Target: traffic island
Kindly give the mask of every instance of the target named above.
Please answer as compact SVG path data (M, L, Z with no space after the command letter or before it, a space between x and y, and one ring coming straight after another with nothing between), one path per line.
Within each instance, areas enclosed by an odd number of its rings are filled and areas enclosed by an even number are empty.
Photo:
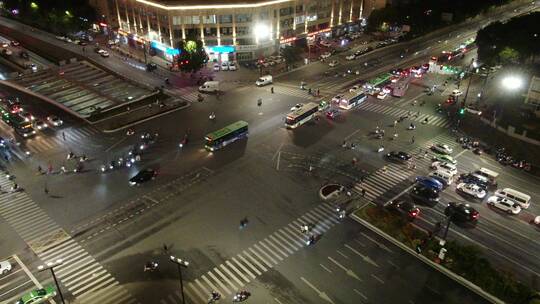
M463 285L492 303L510 303L514 304L535 303L535 292L529 287L516 280L510 273L494 268L484 256L481 250L477 246L463 245L455 241L447 241L444 246L445 250L441 251L440 240L415 225L404 217L398 216L381 206L368 205L350 214L352 218L369 229L436 269Z
M345 187L341 185L337 184L329 184L322 186L319 191L319 195L322 200L324 201L328 201L336 198L340 196L340 194L344 191Z

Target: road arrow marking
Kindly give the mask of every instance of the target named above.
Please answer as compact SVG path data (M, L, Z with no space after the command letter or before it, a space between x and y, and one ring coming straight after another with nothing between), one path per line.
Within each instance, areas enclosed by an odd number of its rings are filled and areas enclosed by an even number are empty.
M359 281L362 281L352 270L347 268L339 263L337 261L330 257L328 257L328 259L340 268L345 271L346 274L350 276Z
M326 293L319 290L311 283L306 279L303 277L301 277L301 280L307 285L311 288L324 300L330 303L335 303L329 297Z
M362 254L350 246L346 244L345 247L346 247L359 256L367 263L368 263L376 267L379 267L379 265L370 258L369 257Z

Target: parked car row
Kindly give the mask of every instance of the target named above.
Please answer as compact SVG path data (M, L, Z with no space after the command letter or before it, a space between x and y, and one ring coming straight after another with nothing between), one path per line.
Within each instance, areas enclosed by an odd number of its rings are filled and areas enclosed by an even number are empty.
M236 62L232 61L225 61L220 64L218 63L214 63L213 68L214 71L235 71L237 70L237 66Z

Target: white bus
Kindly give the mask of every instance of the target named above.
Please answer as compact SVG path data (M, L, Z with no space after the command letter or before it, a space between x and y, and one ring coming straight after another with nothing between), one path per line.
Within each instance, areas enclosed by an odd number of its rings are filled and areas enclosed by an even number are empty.
M361 103L367 99L367 96L360 90L358 90L353 92L349 92L345 94L344 95L339 102L339 107L342 109L348 110L359 105Z
M300 108L292 112L287 115L285 124L287 128L294 129L308 121L311 120L318 111L319 107L317 103L310 102L305 104Z

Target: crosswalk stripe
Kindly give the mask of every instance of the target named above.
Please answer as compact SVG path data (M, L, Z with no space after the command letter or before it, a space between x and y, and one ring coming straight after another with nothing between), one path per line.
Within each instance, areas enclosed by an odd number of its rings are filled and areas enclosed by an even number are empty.
M253 279L255 279L256 278L254 274L241 263L234 257L232 257L231 260L242 269L246 273ZM233 267L232 263L228 262L226 262L232 264L229 266ZM245 260L244 263L248 264L247 260L246 262ZM242 258L238 257L243 260L244 260L242 256ZM255 266L251 265L250 268Z
M105 273L106 273L106 270L102 269L101 271L97 272L93 271L85 272L80 272L80 273L76 280L68 281L70 282L65 283L65 285L71 289L75 289L79 287L92 280L95 280L96 277L99 277Z
M213 272L217 273L225 282L226 283L234 289L232 290L238 290L238 286L237 288L236 285L231 282L231 280L222 273L219 269L220 268L214 267Z
M220 266L224 272L226 272L229 277L233 279L237 283L239 287L243 287L245 284L236 277L224 264L221 264Z
M60 258L63 260L67 261L68 260L75 255L81 254L82 253L86 253L84 249L79 246L74 246L74 247L66 251L58 251L56 256L51 256L51 260L56 260Z
M289 222L288 226L283 227L289 234L295 237L296 237L296 239L300 240L302 245L301 247L303 247L304 236L299 232L296 230L300 228L300 226L296 227L295 227L290 223ZM289 228L290 227L292 228Z
M269 238L268 242L273 241L271 242L277 245L277 246L282 248L286 250L289 254L291 254L295 253L291 250L273 235L276 233L274 231L274 234L269 235L268 238ZM284 256L288 256L287 254L283 254ZM287 244L287 242L284 243ZM282 252L281 250L280 252Z
M270 257L269 253L271 253L281 261L283 261L283 257L281 256L273 250L268 247L269 244L273 248L280 253L285 257L289 256L280 250L276 245L271 242L269 242L267 238L266 238L261 241L257 242L268 251L264 252ZM277 261L274 259L270 259L275 263L273 264L277 264Z
M93 263L96 261L89 255L85 257L79 260L78 260L76 264L63 264L62 266L58 267L58 269L57 273L59 274L68 275L78 270L80 265L86 265L83 263L87 263L89 261Z
M228 267L229 267L234 271L247 283L251 282L250 281L244 274L243 272L242 272L228 260L224 263L226 263ZM249 274L247 271L246 272Z
M49 258L51 254L56 254L57 251L68 249L66 248L78 247L78 244L71 239L69 239L57 245L56 246L45 251L40 254L40 257Z
M13 227L20 230L20 235L26 234L35 230L40 231L44 228L53 228L57 229L58 227L57 225L50 221L50 219L45 216L38 218L34 221L31 221L32 225L27 225L27 223L18 223L13 225Z
M120 287L118 282L113 282L113 283L99 290L99 294L93 295L91 299L84 300L84 303L89 303L87 304L94 303L100 304L115 303L113 304L120 303L128 303L134 300L126 290Z
M103 276L98 278L90 283L90 284L83 286L83 288L79 289L71 290L72 294L76 296L83 296L86 294L93 294L95 291L104 286L115 281L116 280L109 275L105 276Z
M49 233L51 233L57 230L57 228L51 227L49 227L49 228L43 231L40 230L32 232L28 232L23 235L22 233L21 235L31 242L32 242L45 236Z
M265 267L255 259L253 258L244 250L243 252L243 256L242 254L238 254L239 259L241 260L248 266L258 275L262 275L258 268L257 268L252 264L248 261L247 261L245 257L246 257L252 261L254 263L264 272L266 272L268 269Z
M227 294L231 294L231 291L214 275L212 271L208 271L207 273Z
M207 286L203 286L205 285L201 283L199 279L196 279L194 280L197 285L200 289L201 290L202 290L204 294L208 295L212 292L205 287ZM203 300L207 300L205 299L203 298Z
M78 273L73 273L69 276L65 276L64 279L64 280L68 281L73 278L79 276L79 273L83 273L94 272L102 269L104 268L100 265L94 265L91 263L87 263L84 265L78 265L81 266L77 269L79 270Z
M270 268L271 268L274 266L271 264L265 259L257 252L252 249L251 247L247 249L252 253L260 260L266 265ZM255 259L252 256L248 255L251 259ZM266 271L265 269L264 271ZM244 252L245 254L245 251Z
M282 229L286 228L284 227L278 230L281 234L292 242L296 244L299 248L303 247L303 245L295 239L285 231ZM297 247L292 247L295 248ZM296 250L298 250L297 248Z
M24 214L24 211L30 209L37 209L37 208L34 203L29 203L27 204L15 206L7 211L2 211L2 215L12 217L15 219L16 221L17 217L13 217L16 213L17 214L22 215L20 214L25 215L27 214ZM23 211L23 212L22 214L21 211Z
M207 275L202 275L201 277L211 288L211 289L216 291L220 293L223 293L223 291L222 291L215 286L206 276Z
M291 242L291 241L285 239L285 237L280 233L282 233L280 228L279 230L275 231L274 234L275 237L280 239L280 241L284 243L289 245L294 251L298 251L298 247L297 247L294 245L292 243L296 242L293 240L291 244ZM287 250L292 254L293 253L291 250Z
M200 292L192 282L188 283L188 288L185 289L187 295L191 298L194 303L198 302L197 299L197 298L201 300L201 301L205 301L207 300Z
M325 213L320 210L321 209L316 208L310 211L311 212L317 214L318 214L326 219L325 220L332 222L335 224L339 223L339 221L336 217L336 215L335 213L329 216Z
M323 220L319 220L318 218L313 216L313 215L307 213L302 216L305 217L309 219L309 221L314 222L314 225L317 226L322 226L326 228L325 230L329 230L331 227L325 223L324 224Z

